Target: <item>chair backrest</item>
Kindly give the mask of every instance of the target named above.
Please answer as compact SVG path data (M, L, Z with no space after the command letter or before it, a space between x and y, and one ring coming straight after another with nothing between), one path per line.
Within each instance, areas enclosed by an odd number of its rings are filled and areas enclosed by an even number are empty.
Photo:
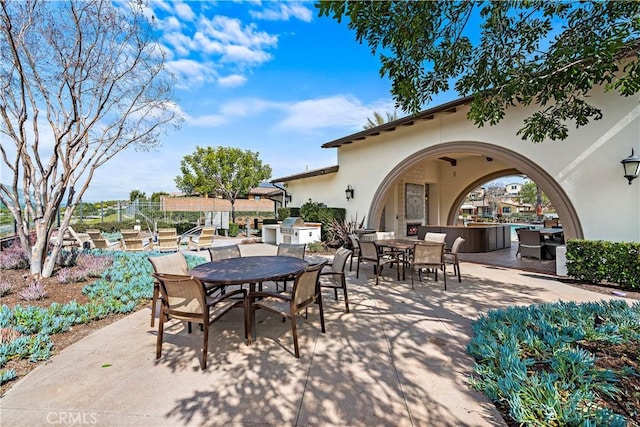
M351 243L352 249L354 252L358 250L359 250L358 240L357 235L353 234L349 234L348 236Z
M140 231L136 230L121 230L122 239L124 240L141 239Z
M158 234L177 234L177 228L158 228Z
M461 246L466 240L463 238L459 236L455 239L455 240L451 248L451 253L457 254L458 253Z
M241 252L238 245L230 245L226 246L211 247L207 249L209 252L211 261L216 261L225 259L241 257Z
M111 248L105 238L97 238L91 237L91 239L96 249L109 249Z
M277 256L286 256L304 259L305 255L306 244L285 244L283 243L278 245Z
M336 252L331 266L332 272L337 273L343 273L349 256L354 252L344 247L340 247Z
M213 238L213 237L215 233L215 228L213 227L203 227L201 230L199 237L200 239L207 238Z
M359 240L360 256L364 259L377 260L379 253L376 245L374 241Z
M443 263L444 247L444 243L428 242L430 243L416 243L414 247L413 260L413 264L426 264L437 265Z
M154 273L154 277L159 281L162 291L163 301L172 317L183 320L194 320L194 318L201 317L205 311L206 303L205 293L203 284L198 279L191 276L167 274L160 274Z
M184 275L188 275L188 267L186 259L182 253L176 253L148 258L154 269L154 273L161 274Z
M124 246L125 251L133 252L146 251L148 248L143 242L140 238L136 238L132 239L125 239L123 240Z
M376 239L379 240L394 239L396 238L395 233L394 231L391 231L387 232L376 232Z
M294 305L294 308L301 308L315 301L319 291L318 282L320 273L327 261L307 267L303 272L297 275L293 288L293 294L292 301Z
M178 246L177 237L175 236L159 236L158 238L158 242L159 250L162 251L167 251L169 250L176 251L178 250Z
M439 243L445 243L446 238L447 234L443 233L428 232L425 234L424 241Z
M542 246L540 230L520 230L520 244L528 246Z

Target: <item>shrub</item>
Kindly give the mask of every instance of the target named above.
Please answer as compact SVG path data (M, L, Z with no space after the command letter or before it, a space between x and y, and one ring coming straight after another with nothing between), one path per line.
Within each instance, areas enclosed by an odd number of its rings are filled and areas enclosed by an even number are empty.
M75 247L70 250L62 249L59 253L56 262L57 265L64 268L67 267L72 267L76 265L79 252Z
M59 270L57 275L59 283L64 284L81 282L87 279L86 271L80 268L76 267L70 267L64 268Z
M0 344L3 344L8 343L15 340L16 339L21 335L20 332L15 329L11 328L0 328Z
M229 235L230 237L234 237L238 236L239 232L239 225L236 223L229 223Z
M101 277L102 273L110 266L113 264L113 257L108 255L102 255L102 256L90 253L84 253L78 256L77 265L84 270L86 277Z
M8 248L0 252L0 269L24 269L29 268L29 261L26 252L18 242L16 239L13 244Z
M37 281L32 281L27 288L19 293L21 298L26 301L34 301L43 299L47 297L47 293L45 287L41 282Z
M567 268L569 276L578 280L594 283L601 283L605 282L619 284L622 288L640 289L640 243L634 242L618 242L583 240L569 240L567 244Z

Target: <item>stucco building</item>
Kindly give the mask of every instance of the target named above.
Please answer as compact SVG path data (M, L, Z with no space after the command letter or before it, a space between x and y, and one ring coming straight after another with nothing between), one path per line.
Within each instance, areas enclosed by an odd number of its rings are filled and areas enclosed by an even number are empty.
M624 176L620 161L629 156L633 148L640 153L640 96L622 97L596 88L590 94L590 102L603 109L604 117L577 129L571 127L567 140L535 144L523 140L517 134L525 118L534 111L531 107L512 107L498 125L479 128L467 119L470 99L464 98L323 144L323 148L337 150L337 164L316 170L272 180L285 188L293 206L299 206L310 199L332 206L346 208L348 218L361 220L365 216L367 227L394 231L400 236L406 235L407 227L414 224L435 225L457 225L459 210L467 194L487 181L515 174L525 174L549 196L551 204L556 207L564 228L566 238L602 239L616 241L640 241L640 180L634 180L630 186ZM346 189L353 189L353 197L346 198Z

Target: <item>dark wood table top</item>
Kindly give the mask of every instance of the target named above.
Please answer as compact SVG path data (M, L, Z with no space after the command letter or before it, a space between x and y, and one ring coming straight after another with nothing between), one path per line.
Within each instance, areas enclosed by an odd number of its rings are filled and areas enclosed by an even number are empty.
M283 256L251 256L243 257L231 258L202 264L195 267L188 272L190 274L204 282L225 285L231 285L281 280L289 278L304 270L309 264L305 261L298 258Z
M376 240L375 242L377 246L385 247L402 250L406 250L413 249L416 243L422 243L418 240L412 239L384 239L380 240Z

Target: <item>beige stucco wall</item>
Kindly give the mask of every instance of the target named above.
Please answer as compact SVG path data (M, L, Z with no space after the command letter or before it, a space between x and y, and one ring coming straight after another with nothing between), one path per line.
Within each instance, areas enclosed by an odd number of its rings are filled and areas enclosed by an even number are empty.
M387 229L403 230L404 182L431 183L430 206L430 223L444 224L456 198L479 178L497 171L515 168L534 179L551 198L551 202L558 208L561 219L573 213L577 220L570 231L579 237L620 241L640 241L640 178L629 185L623 176L620 160L630 155L632 146L640 153L640 96L626 97L594 91L589 100L604 110L604 118L579 129L570 126L569 138L564 141L535 144L523 141L516 134L526 116L534 110L527 108L512 108L500 125L478 128L466 119L468 107L462 106L454 113L439 113L431 120L418 121L412 126L407 126L340 147L337 151L339 171L334 174L288 182L288 190L294 194L295 206L309 199L347 208L347 218L366 215L368 225L376 228L379 223L383 205L387 205L385 223ZM464 158L455 166L435 158L448 154L472 153L475 144L483 156ZM348 183L355 189L355 198L347 202L343 192ZM493 162L486 161L486 156L492 156Z

